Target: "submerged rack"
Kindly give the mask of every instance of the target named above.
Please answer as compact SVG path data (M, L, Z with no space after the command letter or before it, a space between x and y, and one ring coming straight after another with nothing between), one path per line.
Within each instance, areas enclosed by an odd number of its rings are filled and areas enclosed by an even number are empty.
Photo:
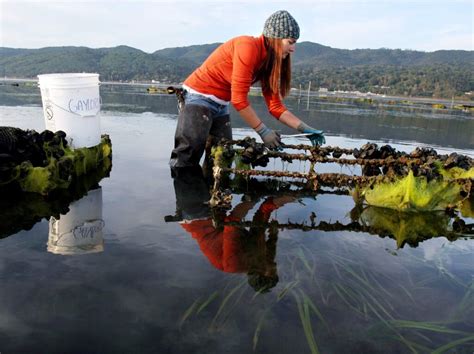
M319 221L311 220L311 222L280 222L273 220L269 223L256 223L252 221L227 221L214 218L215 225L231 225L237 227L257 229L268 229L275 228L279 230L298 230L304 232L316 231L333 232L346 231L360 233L364 233L381 237L388 237L394 239L398 248L402 248L406 245L416 247L425 240L437 237L444 237L450 241L454 241L458 239L474 239L474 223L467 224L461 219L457 217L451 217L444 213L422 213L418 214L410 213L401 213L392 210L374 207L368 207L363 209L358 217L349 222L344 223L339 221Z
M368 143L359 148L351 149L330 146L282 145L283 151L268 150L254 139L248 137L242 140L222 141L212 150L214 184L210 204L214 207L229 208L232 197L232 185L226 182L227 177L264 178L268 181L284 178L286 183L306 191L311 191L317 194L328 188L336 193L352 195L356 203L360 203L404 211L428 211L461 208L467 209L467 216L472 216L472 203L474 175L474 162L471 157L454 153L447 155L440 155L432 148L417 148L412 153L399 152L389 145L378 147L377 144ZM270 159L279 159L284 162L301 161L308 161L310 165L308 172L259 169L268 165ZM360 166L361 170L359 175L342 173L322 173L318 171L317 164L333 163L343 166ZM296 149L296 153L287 151Z

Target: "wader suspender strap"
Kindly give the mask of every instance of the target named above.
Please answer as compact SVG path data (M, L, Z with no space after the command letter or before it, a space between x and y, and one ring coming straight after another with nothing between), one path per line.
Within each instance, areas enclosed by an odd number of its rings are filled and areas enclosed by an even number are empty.
M185 102L184 98L185 92L182 88L176 88L171 86L167 88L167 93L170 94L176 94L177 99L178 103L177 104L178 111L179 113L183 110L185 103Z

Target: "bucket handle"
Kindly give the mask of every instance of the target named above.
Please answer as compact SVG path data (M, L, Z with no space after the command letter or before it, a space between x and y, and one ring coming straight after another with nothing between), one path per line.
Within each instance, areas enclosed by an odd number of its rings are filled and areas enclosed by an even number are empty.
M76 115L83 118L91 117L95 117L100 111L102 104L102 99L100 95L99 98L99 107L96 113L95 114L87 115L82 115L76 112L74 112L69 109L67 109L53 102L52 100L48 99L47 102L48 103L66 112L71 114Z

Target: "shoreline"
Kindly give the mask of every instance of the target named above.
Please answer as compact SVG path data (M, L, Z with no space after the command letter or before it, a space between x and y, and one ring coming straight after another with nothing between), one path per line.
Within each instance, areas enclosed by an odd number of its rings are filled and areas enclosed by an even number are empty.
M317 91L300 90L293 87L288 97L297 98L303 100L310 98L331 99L336 99L358 100L370 102L371 100L375 101L388 102L393 101L403 103L413 103L437 105L438 104L445 106L445 108L454 108L454 106L463 106L470 110L474 109L474 100L470 101L463 99L436 98L413 96L395 96L378 94L374 93L330 91L321 92ZM99 85L114 85L142 87L154 87L160 89L165 89L171 86L181 86L181 84L173 83L159 83L151 81L136 81L129 82L107 81L102 81ZM14 84L27 83L38 83L38 79L26 78L5 78L0 78L0 85L7 83L13 86L18 86ZM249 95L261 95L260 87L251 87Z

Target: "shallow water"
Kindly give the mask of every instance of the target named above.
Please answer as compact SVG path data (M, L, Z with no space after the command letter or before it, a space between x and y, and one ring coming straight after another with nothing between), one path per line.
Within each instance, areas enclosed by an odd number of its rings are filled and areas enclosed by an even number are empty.
M242 193L233 196L233 217L242 211L243 221L253 221L252 228L227 226L225 235L217 232L204 236L186 224L165 221L180 211L188 216L208 214L199 202L202 190L197 186L174 184L167 165L176 124L175 101L171 96L147 95L138 88L102 88L103 108L101 115L102 131L110 135L113 146L113 166L109 177L100 181L100 187L69 206L74 215L103 220L93 236L74 238L78 243L68 245L69 256L56 244L49 217L18 229L0 239L0 352L104 352L307 353L382 353L429 352L444 347L458 353L471 353L474 346L474 240L463 237L447 239L452 221L443 214L400 219L398 215L373 209L355 210L351 197L326 194L299 197L281 196L273 198L273 204L280 207L270 213L271 226L261 218L262 205L270 205L267 197L249 199ZM309 111L295 100L288 104L310 124L327 130L327 144L355 148L367 142L389 143L408 152L418 146L433 146L441 153L458 152L474 156L473 119L468 114L428 112L425 108L411 113L402 107L383 111L354 105L344 108L315 102ZM0 125L43 130L43 120L38 91L33 88L0 87ZM380 234L339 229L334 231L297 229L294 224L310 226L312 222L347 225L355 217L369 224L381 218L391 231ZM232 113L236 137L252 134ZM414 229L414 225L426 231L433 230L430 237ZM264 107L256 97L254 105L260 112ZM8 210L21 218L24 210ZM254 291L266 284L269 288L267 292ZM87 242L101 247L85 248ZM212 223L205 226L212 231Z

